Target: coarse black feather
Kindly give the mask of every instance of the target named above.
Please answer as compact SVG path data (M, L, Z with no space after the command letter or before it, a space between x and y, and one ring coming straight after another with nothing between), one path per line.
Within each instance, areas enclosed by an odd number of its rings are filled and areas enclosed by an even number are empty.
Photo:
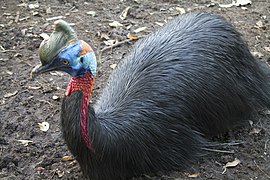
M94 155L87 149L80 135L80 112L82 93L77 91L64 98L62 108L62 122L63 134L71 152L77 159L84 174L91 179L124 179L145 173L172 170L179 170L187 167L202 154L202 150L208 143L206 137L221 134L227 131L237 124L249 118L260 109L270 107L269 69L265 66L264 71L251 54L246 44L233 26L220 17L212 14L204 13L187 13L176 18L157 31L138 42L130 53L118 66L111 75L106 86L94 107L89 106L89 117L88 131L95 151Z

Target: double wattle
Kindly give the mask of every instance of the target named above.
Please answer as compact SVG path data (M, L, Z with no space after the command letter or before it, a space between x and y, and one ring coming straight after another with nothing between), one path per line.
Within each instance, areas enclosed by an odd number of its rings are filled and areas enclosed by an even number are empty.
M81 77L71 77L70 81L66 90L66 96L69 96L72 92L77 91L81 91L83 94L82 102L81 107L81 116L80 123L81 135L84 141L87 148L93 153L95 153L95 151L91 143L91 139L88 133L88 126L87 128L88 122L88 106L94 84L94 75L93 77L89 71L83 76Z

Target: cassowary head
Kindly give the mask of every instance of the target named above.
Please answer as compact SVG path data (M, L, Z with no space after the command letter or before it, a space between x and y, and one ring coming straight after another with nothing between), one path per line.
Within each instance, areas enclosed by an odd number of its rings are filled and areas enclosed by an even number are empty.
M39 54L41 62L41 65L33 69L32 74L34 76L45 72L57 70L55 71L62 71L66 72L72 76L83 76L88 70L93 77L96 72L96 65L97 67L95 55L91 47L87 43L83 41L78 39L75 32L68 23L62 20L55 21L55 31L51 34L49 38L43 40L39 48Z

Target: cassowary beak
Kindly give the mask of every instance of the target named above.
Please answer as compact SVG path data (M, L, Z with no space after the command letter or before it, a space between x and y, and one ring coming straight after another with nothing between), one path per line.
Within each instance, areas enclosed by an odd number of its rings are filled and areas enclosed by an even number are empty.
M31 79L33 80L39 75L46 72L52 71L56 68L52 67L51 68L51 64L47 64L45 65L38 65L32 69L30 76Z
M41 65L37 65L37 66L33 68L30 74L30 79L33 80L40 74L43 73L45 68L43 68L45 67Z

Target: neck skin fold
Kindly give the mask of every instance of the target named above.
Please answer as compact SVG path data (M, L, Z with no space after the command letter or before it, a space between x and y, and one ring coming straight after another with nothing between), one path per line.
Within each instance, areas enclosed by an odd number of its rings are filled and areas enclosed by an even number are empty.
M91 140L88 133L88 110L89 100L91 96L92 91L94 84L94 76L91 75L89 71L83 76L81 77L73 77L71 78L67 88L66 91L66 96L69 96L72 92L77 91L82 91L83 93L83 97L81 107L81 114L80 125L81 135L88 149L93 153L95 153L95 151L93 147L92 148Z

